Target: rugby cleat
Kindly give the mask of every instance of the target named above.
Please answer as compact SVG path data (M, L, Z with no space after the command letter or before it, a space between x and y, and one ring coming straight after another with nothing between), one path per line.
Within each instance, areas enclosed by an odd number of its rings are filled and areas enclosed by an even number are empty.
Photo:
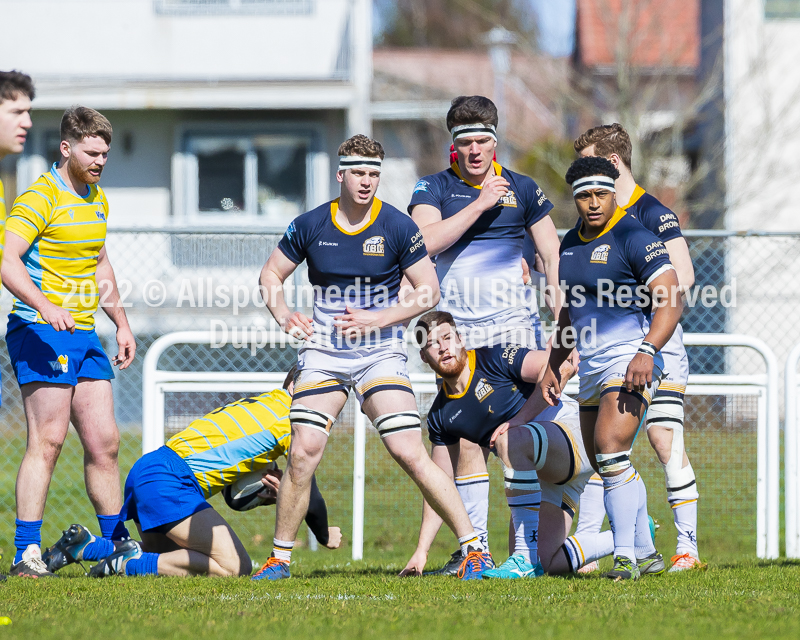
M459 549L452 553L450 559L439 569L432 571L423 573L423 576L456 576L463 561L464 557L460 549Z
M116 575L125 575L125 566L129 560L141 557L143 551L141 545L136 541L129 539L117 545L115 552L99 562L89 570L89 577L99 578Z
M10 576L33 578L45 578L56 577L55 574L49 571L46 564L42 560L40 547L35 544L30 544L23 553L20 562L12 565L9 571Z
M703 570L707 569L707 564L703 563L697 558L686 552L685 554L673 556L671 559L672 565L668 572L677 572L694 569L699 570Z
M615 581L630 580L638 580L640 576L640 570L636 563L624 556L616 556L614 559L614 565L612 570L604 574L604 576Z
M45 563L49 571L54 572L72 563L83 561L82 553L86 546L93 541L93 536L86 528L79 524L72 524L63 534L59 540L42 554L42 559Z
M637 558L636 563L639 568L641 576L648 575L659 575L665 572L666 568L662 555L655 551L654 553L644 558L640 559Z
M256 574L250 580L277 580L290 578L289 563L283 560L278 559L274 557L270 557L267 561Z
M599 570L599 564L596 560L590 562L583 566L578 569L577 573L583 575L592 573Z
M472 547L468 547L468 553L463 559L457 574L457 577L462 580L471 580L482 579L482 575L484 571L494 568L494 563L490 553L483 551L473 551Z
M499 566L492 569L485 570L481 576L485 579L504 579L535 578L545 574L539 562L535 566L525 559L522 554L514 554Z

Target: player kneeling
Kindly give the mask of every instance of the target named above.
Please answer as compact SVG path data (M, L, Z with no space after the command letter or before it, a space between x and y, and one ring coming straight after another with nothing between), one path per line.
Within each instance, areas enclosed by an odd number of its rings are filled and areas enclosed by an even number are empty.
M450 313L434 311L423 315L417 323L415 335L421 348L420 356L444 381L428 415L428 425L433 461L452 477L461 438L495 451L503 463L507 500L511 511L514 536L513 554L499 567L483 571L481 575L488 578L519 578L576 571L584 564L611 553L614 544L610 532L592 535L581 541L567 538L580 494L593 471L582 443L576 403L566 397L555 407L549 407L534 390L547 361L547 353L516 346L499 346L465 350ZM424 568L429 548L442 522L426 503L417 551L400 575L419 575ZM566 362L562 374L566 379L575 372Z
M221 491L230 507L242 511L275 502L281 477L274 461L288 452L291 439L289 413L294 369L286 378L284 389L237 401L211 412L171 438L163 447L140 458L130 471L125 486L125 499L120 519L134 519L142 539L141 544L131 539L118 543L95 537L83 526L75 524L43 556L49 570L54 571L76 561L100 561L90 570L90 576L125 575L154 575L187 576L191 575L238 576L251 575L252 563L241 541L228 523L206 500ZM339 527L328 527L325 501L312 480L311 498L305 519L318 541L330 549L338 548L342 540ZM256 483L260 474L263 490L259 491Z

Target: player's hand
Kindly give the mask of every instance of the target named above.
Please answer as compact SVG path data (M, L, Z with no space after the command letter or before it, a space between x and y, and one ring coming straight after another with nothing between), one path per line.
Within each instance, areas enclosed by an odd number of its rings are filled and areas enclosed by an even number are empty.
M580 361L580 357L577 349L573 349L567 358L567 361L570 362L574 370L573 375L578 373L579 369Z
M543 398L548 405L553 406L557 406L560 397L562 392L562 386L560 372L554 372L548 362L543 378L539 385Z
M120 327L116 333L116 339L118 344L119 350L118 354L112 359L112 364L118 366L119 370L123 370L131 364L135 356L136 350L136 344L135 339L129 327Z
M338 327L341 334L345 339L357 339L368 335L370 332L381 328L381 318L380 313L367 310L353 308L347 305L345 314L339 315L334 318L336 326Z
M70 311L48 301L47 305L40 311L41 317L57 331L68 331L72 334L75 330L75 322Z
M335 527L328 527L328 543L323 546L329 549L336 549L340 547L342 540L341 528L333 526Z
M495 175L487 178L484 182L479 196L476 201L477 206L484 212L496 206L501 197L507 196L509 183L505 178Z
M281 326L286 333L298 339L304 340L308 340L313 333L313 322L306 316L299 312L293 312L281 322Z
M629 392L634 391L640 392L644 391L647 386L652 383L652 373L654 360L651 356L641 353L637 353L630 362L626 371L625 386Z
M399 573L399 577L421 577L427 561L427 553L418 549L411 558L404 569Z
M563 362L559 368L560 382L562 388L566 386L567 383L577 372L571 361L568 359Z
M258 497L269 501L265 504L275 504L283 473L281 470L276 468L267 470L262 476L261 481L265 488L258 493Z
M495 449L496 440L502 435L506 433L512 426L510 422L505 422L498 427L491 436L489 445L490 451Z

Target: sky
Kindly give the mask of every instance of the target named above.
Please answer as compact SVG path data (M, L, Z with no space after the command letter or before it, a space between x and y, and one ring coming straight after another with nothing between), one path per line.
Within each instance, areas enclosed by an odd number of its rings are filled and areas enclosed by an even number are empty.
M521 3L529 5L531 10L535 13L539 29L539 46L542 52L556 57L571 56L574 47L575 27L576 0L520 0ZM373 28L376 35L382 30L385 19L383 12L389 10L390 3L380 0L373 2Z

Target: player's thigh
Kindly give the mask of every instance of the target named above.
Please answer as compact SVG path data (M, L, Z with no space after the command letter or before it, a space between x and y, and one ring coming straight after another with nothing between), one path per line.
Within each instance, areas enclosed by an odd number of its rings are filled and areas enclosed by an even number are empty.
M543 567L547 570L549 564L565 541L572 525L573 517L559 506L543 500L540 509L538 540L538 548Z
M27 421L29 442L35 442L62 443L66 436L70 419L70 405L75 388L70 385L32 382L21 386L21 392Z
M119 435L114 416L113 392L110 380L103 380L84 378L79 378L72 401L71 410L72 420L85 449L90 451L97 450L117 450L119 441Z
M487 462L489 451L475 443L462 439L459 444L459 452L457 464L455 472L457 477L461 477L476 474L483 474L487 472Z
M601 398L594 433L595 450L599 453L614 453L628 450L632 447L633 441L646 410L646 406L644 402L634 395L619 391L614 391L606 394Z
M398 390L376 391L364 400L362 407L367 416L372 422L386 425L384 429L378 428L383 444L389 452L395 459L402 460L418 457L423 454L428 456L422 441L421 429L415 396L411 393Z
M312 395L293 400L290 411L290 418L292 434L290 449L293 456L300 456L311 459L319 459L324 451L331 431L334 419L338 416L347 400L347 395L339 390L327 393Z
M224 565L229 566L235 562L249 561L249 557L242 543L232 528L222 516L214 508L206 508L176 523L165 532L165 536L180 547L196 551L214 559Z
M184 548L169 538L163 533L152 531L142 531L137 522L142 547L145 552L162 554L182 549Z
M585 450L588 458L595 471L597 471L595 440L595 429L598 415L598 411L581 411L579 415L581 432Z

